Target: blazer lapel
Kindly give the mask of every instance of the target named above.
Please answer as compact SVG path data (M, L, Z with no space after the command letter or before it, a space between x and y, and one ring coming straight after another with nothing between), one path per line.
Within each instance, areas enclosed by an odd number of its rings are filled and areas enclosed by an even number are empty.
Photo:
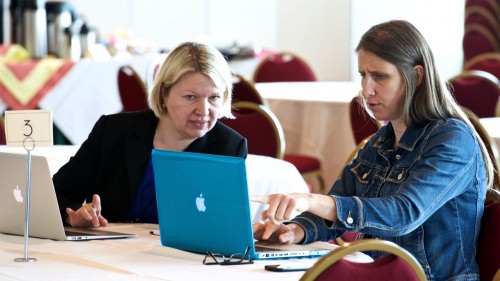
M143 172L150 157L153 146L153 141L154 133L158 121L152 112L143 121L139 122L137 126L133 129L133 133L129 136L126 142L126 154L128 181L132 193L134 195L140 183Z

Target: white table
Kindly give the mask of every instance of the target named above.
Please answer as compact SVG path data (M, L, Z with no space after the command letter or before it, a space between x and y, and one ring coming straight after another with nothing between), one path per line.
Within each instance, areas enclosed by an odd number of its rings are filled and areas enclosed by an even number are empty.
M295 167L291 163L281 160L269 157L256 155L248 155L246 162L249 195L255 195L275 193L309 192L307 185ZM57 145L52 147L37 147L32 151L32 155L39 155L47 157L50 170L53 174L75 154L79 147L75 145ZM263 210L267 208L267 205L253 202L250 204L252 221L260 221L260 215ZM0 146L0 151L4 152L25 153L24 148L14 147Z
M357 95L361 88L360 84L353 82L280 82L276 83L257 83L256 87L265 100L267 104L278 118L284 130L286 144L285 153L298 153L318 157L322 162L323 173L327 190L338 176L347 158L355 147L355 142L350 125L349 112L349 103L353 97Z
M136 280L204 280L208 281L237 280L298 280L304 272L297 272L277 273L264 270L264 265L279 263L291 265L311 265L318 259L296 259L273 261L255 261L254 264L225 266L213 265L201 265L204 255L191 253L161 246L159 237L150 235L149 231L158 229L158 225L148 224L112 224L106 228L111 230L138 234L137 238L110 240L98 240L81 242L63 241L29 238L28 257L38 258L36 262L14 262L15 258L24 257L24 237L0 234L0 280L72 281L89 280L125 281ZM348 258L352 260L366 262L372 259L360 252ZM333 249L337 246L329 245Z
M480 118L480 121L483 126L495 142L497 146L497 151L499 151L500 153L500 117L493 117L489 118ZM500 159L496 160L500 167ZM499 157L500 158L500 154Z

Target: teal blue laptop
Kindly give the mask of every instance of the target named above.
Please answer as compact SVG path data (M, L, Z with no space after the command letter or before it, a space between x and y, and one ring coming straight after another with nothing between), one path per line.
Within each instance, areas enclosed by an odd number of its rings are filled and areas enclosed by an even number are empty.
M300 245L279 245L259 242L255 243L253 236L245 162L244 158L186 152L159 150L153 149L152 157L155 180L159 222L160 238L162 245L192 252L205 254L209 252L230 256L247 252L251 259L269 259L299 257L318 257L328 253L332 250Z

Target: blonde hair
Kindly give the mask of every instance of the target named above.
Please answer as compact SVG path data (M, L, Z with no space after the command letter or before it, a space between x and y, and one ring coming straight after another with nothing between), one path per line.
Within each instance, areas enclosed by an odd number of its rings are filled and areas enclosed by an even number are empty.
M170 52L163 63L154 82L152 90L148 100L150 107L158 118L167 114L167 108L163 105L162 94L168 94L172 86L186 73L202 73L211 79L214 84L222 93L223 104L220 112L218 118L224 117L233 118L231 111L232 85L232 80L231 71L227 62L223 55L214 47L206 44L195 42L186 42L179 45Z

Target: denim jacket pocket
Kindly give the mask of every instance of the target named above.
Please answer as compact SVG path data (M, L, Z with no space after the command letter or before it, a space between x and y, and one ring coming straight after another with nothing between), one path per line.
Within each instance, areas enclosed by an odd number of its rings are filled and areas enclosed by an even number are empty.
M360 162L355 166L351 168L351 170L354 174L357 181L363 184L368 184L372 175L374 169L372 167Z
M408 167L394 167L389 173L389 174L386 179L386 181L393 183L397 183L398 184L402 182L406 179L408 171L409 170Z

